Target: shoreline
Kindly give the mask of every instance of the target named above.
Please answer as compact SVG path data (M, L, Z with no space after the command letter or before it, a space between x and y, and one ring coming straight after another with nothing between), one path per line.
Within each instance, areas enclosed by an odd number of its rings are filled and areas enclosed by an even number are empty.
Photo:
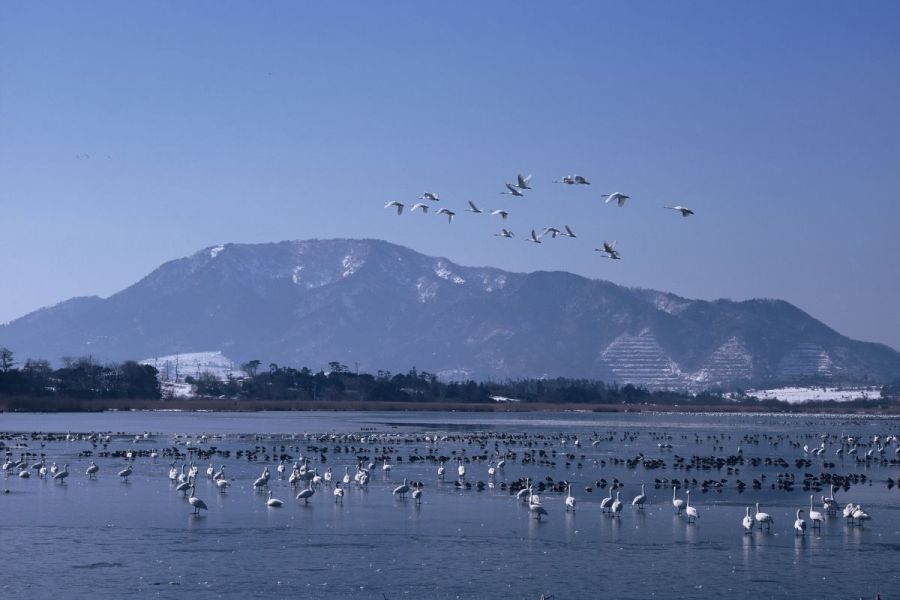
M740 404L727 405L611 404L563 404L532 402L526 403L490 403L347 401L287 401L200 399L152 400L99 399L77 400L68 399L0 398L0 413L81 413L127 411L192 412L307 412L311 411L336 412L456 412L487 413L566 412L602 413L686 413L710 414L714 413L855 415L900 416L900 405L876 406L831 405L827 406L800 404L783 406Z

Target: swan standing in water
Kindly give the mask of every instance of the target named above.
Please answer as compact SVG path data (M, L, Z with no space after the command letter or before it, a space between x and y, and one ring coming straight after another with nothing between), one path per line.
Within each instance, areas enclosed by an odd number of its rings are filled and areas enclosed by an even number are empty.
M68 464L65 464L63 470L58 472L53 475L53 479L61 483L64 483L69 474L68 471Z
M576 505L576 500L571 494L571 483L567 487L567 495L565 499L566 511L572 510L574 513Z
M851 516L851 517L857 521L857 526L862 526L864 520L870 520L871 517L864 511L860 505L857 505Z
M745 516L742 521L742 525L746 533L751 533L754 525L753 519L750 515L750 508L749 505L746 509Z
M269 490L268 493L267 507L283 507L283 501L277 498L273 498L273 494L272 490Z
M764 512L760 512L759 507L760 505L757 501L756 506L756 510L755 519L761 529L763 524L765 524L767 528L767 531L770 530L771 526L774 522L773 518L769 514Z
M414 500L415 500L416 504L420 504L421 503L422 491L421 487L418 486L420 485L416 485L413 490L411 495Z
M543 516L549 513L542 507L540 497L533 494L529 494L529 511L535 519L536 518L539 522Z
M402 485L395 488L392 493L394 495L399 495L400 499L404 499L406 494L410 491L410 487L407 483L407 479L405 478Z
M126 468L118 472L118 476L121 477L123 482L127 482L129 476L134 472L130 464Z
M622 509L622 503L620 500L620 494L617 490L615 500L611 505L610 509L612 516L618 517Z
M820 528L822 523L824 520L824 515L821 513L813 509L813 503L814 497L812 494L810 497L810 506L809 517L813 528Z
M638 506L639 510L643 510L644 505L646 500L645 489L644 484L641 484L641 494L635 497L632 502L632 506Z
M437 471L437 474L439 478L443 478L445 474L445 470L444 463L442 460Z
M333 493L335 498L335 502L337 503L340 502L341 504L344 496L344 490L339 483L338 485L336 485Z
M302 490L297 494L296 499L298 500L303 499L306 505L308 504L308 500L313 496L315 492L312 486L312 481L310 480L307 488Z
M189 503L194 509L193 515L199 516L201 510L208 510L208 508L204 501L199 498L195 496L195 488L192 484L191 489L191 493L189 499Z
M801 514L805 511L802 509L798 509L796 512L796 519L794 524L794 528L797 535L805 535L806 527L806 522L801 518Z
M677 498L676 493L676 488L677 487L673 486L673 490L672 505L676 510L679 515L681 514L684 506L684 500Z
M698 510L694 507L690 505L690 489L686 493L687 499L686 501L685 512L688 518L688 523L692 523L699 517Z
M86 470L86 475L90 478L94 478L99 470L99 468L93 460L90 465Z
M611 486L609 489L609 496L603 499L600 504L601 512L608 510L611 505L613 501L613 491Z
M516 497L520 500L529 500L531 493L530 479L526 478L526 482L525 487L518 491Z

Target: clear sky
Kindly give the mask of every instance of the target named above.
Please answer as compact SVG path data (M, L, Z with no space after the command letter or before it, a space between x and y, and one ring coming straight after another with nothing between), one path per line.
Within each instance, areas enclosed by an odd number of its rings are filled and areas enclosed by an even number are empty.
M900 2L729 2L221 2L39 2L7 0L0 10L0 323L76 295L110 295L162 264L212 244L331 237L376 237L466 264L521 270L554 269L701 298L779 297L788 300L847 335L900 347ZM452 225L433 215L396 216L381 207L390 199L411 203L425 190L440 192L443 204L460 212ZM462 212L466 201L510 209L515 241L492 236L501 223ZM569 223L580 237L536 245L520 241L530 228ZM533 190L524 200L498 194L518 170L534 174ZM603 260L591 250L603 239L617 239L624 261ZM575 189L550 182L573 171L591 178L592 186ZM614 190L633 196L623 209L604 204L599 195ZM697 214L687 220L661 207L669 203L691 206Z

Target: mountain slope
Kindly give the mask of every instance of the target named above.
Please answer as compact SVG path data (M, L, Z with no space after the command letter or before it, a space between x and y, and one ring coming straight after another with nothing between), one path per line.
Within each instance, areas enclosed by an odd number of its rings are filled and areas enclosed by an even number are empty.
M0 345L12 348L19 358L91 354L100 359L139 359L182 352L218 350L239 361L252 359L317 368L333 360L371 370L406 370L413 366L446 375L491 378L552 375L586 377L658 387L693 388L738 382L782 381L800 378L883 381L900 375L900 354L886 346L850 340L786 302L774 300L700 302L653 290L631 289L562 272L509 273L497 269L465 267L378 240L312 240L250 245L232 244L203 249L194 255L166 263L135 284L108 298L77 298L34 312L0 328Z

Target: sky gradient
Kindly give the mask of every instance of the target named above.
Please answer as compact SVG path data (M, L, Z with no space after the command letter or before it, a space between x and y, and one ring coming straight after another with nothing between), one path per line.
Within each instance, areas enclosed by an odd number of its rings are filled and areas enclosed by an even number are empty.
M519 270L562 270L696 298L782 297L854 339L900 344L900 2L551 2L225 3L9 2L0 8L0 323L79 294L107 296L138 280L160 264L217 243L374 236L464 264ZM396 215L381 208L388 199L412 203L425 190L440 192L442 204L460 213L452 225L433 215ZM508 208L516 240L496 238L500 222L462 212L467 199L489 208ZM527 245L521 241L531 227L570 224L580 237ZM533 189L523 200L499 194L518 171L534 174ZM601 260L592 250L604 239L617 239L624 261ZM572 172L586 175L594 184L575 189L550 182ZM599 195L616 190L632 196L624 209L604 204ZM661 207L685 204L698 213L687 220Z

